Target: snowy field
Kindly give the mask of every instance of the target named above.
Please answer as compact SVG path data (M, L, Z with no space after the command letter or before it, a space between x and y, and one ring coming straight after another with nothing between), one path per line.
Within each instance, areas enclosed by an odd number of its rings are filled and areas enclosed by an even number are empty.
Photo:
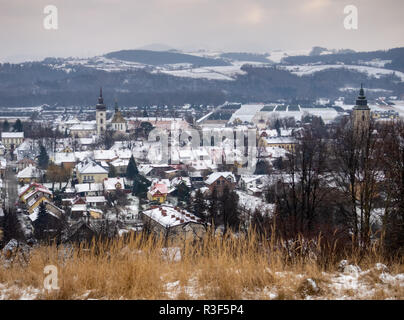
M271 52L270 53L269 60L274 62L277 63L281 63L281 60L286 57L291 56L307 55L310 53L311 49L307 49L309 50L275 50Z

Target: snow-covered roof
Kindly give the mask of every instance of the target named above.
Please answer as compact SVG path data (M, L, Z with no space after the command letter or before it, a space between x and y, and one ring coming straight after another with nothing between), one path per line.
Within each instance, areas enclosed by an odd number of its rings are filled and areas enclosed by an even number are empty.
M117 159L112 161L111 160L110 165L111 165L115 167L117 167L128 166L129 160L125 159Z
M242 121L243 122L251 122L257 112L261 110L264 106L263 104L244 104L246 105L242 105L239 109L234 112L228 122L230 123L234 122L234 120L238 119Z
M79 163L76 167L79 173L82 174L108 174L108 171L94 161L89 159L87 159L82 162Z
M86 211L87 207L87 205L85 204L76 204L72 206L71 209L72 213L74 211Z
M39 213L39 207L37 207L33 210L32 214L29 215L30 220L33 222L37 220ZM48 214L58 219L60 219L60 217L54 213L49 210L46 210ZM50 203L46 201L43 202L51 204ZM57 209L61 210L60 208ZM54 204L53 206L55 207Z
M184 183L187 185L185 186L191 187L191 181L190 177L185 177L179 176L181 177L176 177L171 180L171 186L176 187L174 186L178 186L180 183Z
M239 206L245 208L243 209L249 210L252 214L255 210L259 210L264 215L267 211L270 215L271 214L273 213L275 208L275 204L270 204L265 202L262 198L249 195L244 192L239 191L235 191L239 197Z
M55 164L59 165L63 163L69 162L73 163L77 161L76 160L74 153L70 152L71 153L63 152L56 152L54 156L55 161L54 159Z
M104 190L107 191L112 191L117 189L117 185L120 185L121 189L124 189L125 183L125 179L121 177L116 177L114 178L106 178L103 183L104 185Z
M24 138L24 132L2 132L1 135L2 138Z
M94 158L96 161L103 160L112 160L116 158L117 158L117 156L114 150L94 150Z
M259 179L263 179L267 180L268 176L266 175L241 175L240 180L241 182L241 180L245 182L247 184Z
M78 152L74 152L74 157L75 155L76 160L81 161L82 161L89 157L93 155L92 151L82 151Z
M89 196L91 197L86 197L86 202L89 203L105 203L106 201L105 197L103 196Z
M81 184L77 184L74 186L75 190L77 193L88 192L98 192L103 190L103 185L100 183L83 183Z
M19 172L18 171L17 177L22 179L25 178L39 178L41 174L42 171L39 169L31 165L28 166Z
M153 195L159 192L159 193L163 194L167 194L168 192L168 186L164 183L156 183L150 187L150 191L149 191L151 195Z
M231 178L232 180L232 182L236 182L236 179L233 173L231 172L215 172L211 174L210 174L206 180L205 179L205 183L209 185L213 183L218 179L221 177L225 178L226 179Z
M193 214L188 211L179 208L166 205L156 207L149 210L143 211L143 214L147 216L160 224L165 228L177 226L183 224L192 222L193 223L200 223L201 219L198 218Z
M265 139L268 144L295 144L297 140L292 137L270 137Z
M118 149L120 150L115 150L115 152L118 157L118 158L123 159L130 159L132 155L132 151L129 149Z
M70 127L70 130L73 131L92 131L96 130L96 124L94 123L79 123L81 124L76 124Z
M93 138L80 138L78 139L80 144L83 145L89 145L94 143Z

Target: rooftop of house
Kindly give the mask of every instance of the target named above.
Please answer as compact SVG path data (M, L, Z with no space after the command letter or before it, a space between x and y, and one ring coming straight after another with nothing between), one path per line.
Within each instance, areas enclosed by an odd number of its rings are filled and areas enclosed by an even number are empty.
M73 131L92 131L96 130L96 123L89 123L82 122L78 124L76 124L70 127L70 130Z
M265 139L268 144L293 144L297 143L295 138L291 137L268 137Z
M40 208L38 207L33 210L32 214L29 215L30 220L33 222L37 220L38 218ZM58 219L60 219L60 217L56 214L49 210L46 210L48 214ZM61 210L60 208L57 209ZM45 203L47 202L45 201L44 201ZM51 203L49 202L48 202L49 204ZM53 206L55 207L54 204Z
M124 189L125 183L125 179L121 177L116 177L114 178L105 178L103 182L105 192L106 191L110 191L114 190L119 189L118 187L119 185L121 189Z
M90 159L86 159L78 164L76 167L79 173L82 174L108 174L108 171L94 161Z
M167 194L168 192L168 187L165 183L159 182L157 182L151 186L149 191L151 195L154 195L158 193L163 194Z
M80 184L77 184L74 186L75 190L77 193L90 192L96 192L103 191L103 184L99 183L84 183Z
M117 158L119 159L116 159L110 162L110 166L111 165L115 167L118 167L127 166L129 162L129 160L127 159L123 159Z
M96 161L101 160L112 160L117 158L117 155L114 150L94 150L94 158Z
M193 214L188 211L181 209L177 207L173 207L168 205L164 205L162 206L152 207L152 208L143 212L143 214L147 216L161 225L166 228L181 225L187 223L200 223L203 221L197 217Z
M31 164L19 172L18 171L17 178L21 179L28 178L39 178L41 175L42 171Z
M91 197L86 197L86 202L89 203L105 203L106 201L105 197L103 196L89 196Z
M2 132L1 135L2 138L24 138L24 132Z
M76 158L73 152L58 152L54 154L54 163L58 165L62 164L63 163L68 163L66 162L72 163L76 162Z
M213 183L218 179L221 177L225 178L226 180L229 178L233 181L231 182L236 182L236 179L233 173L231 172L215 172L211 174L210 174L206 180L205 181L206 184L209 185Z

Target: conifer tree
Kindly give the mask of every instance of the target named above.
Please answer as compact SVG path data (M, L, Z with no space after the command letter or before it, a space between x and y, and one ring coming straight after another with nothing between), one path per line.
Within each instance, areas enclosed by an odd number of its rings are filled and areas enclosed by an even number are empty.
M41 202L40 206L39 204L39 209L38 216L34 223L35 232L36 238L41 239L43 239L45 235L45 231L47 228L48 221L47 220L47 211L46 206L44 202Z
M17 119L15 123L14 122L13 130L16 132L21 132L23 131L23 127L22 123L20 119Z
M134 159L133 155L132 155L129 161L127 168L126 174L126 178L133 181L139 173L136 163Z
M198 189L195 194L193 199L192 208L194 214L198 217L204 219L206 219L206 211L208 207L207 206L206 201L201 191Z
M112 178L110 177L116 177L117 175L117 173L115 167L112 165L109 166L108 177Z
M49 161L49 157L46 150L44 146L41 145L40 149L40 153L38 157L38 166L42 169L46 169L48 166Z
M2 131L4 132L8 132L10 128L10 125L8 121L6 119L3 123Z

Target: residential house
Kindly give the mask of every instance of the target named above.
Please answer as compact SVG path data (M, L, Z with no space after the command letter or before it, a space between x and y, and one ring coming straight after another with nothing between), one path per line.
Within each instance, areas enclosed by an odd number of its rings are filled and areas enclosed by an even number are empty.
M110 162L109 161L109 165L114 167L115 171L116 171L117 175L122 175L126 174L127 167L129 162L129 160L125 159L116 159Z
M94 160L97 162L104 162L108 163L118 158L114 150L94 150Z
M21 202L23 202L26 206L29 213L33 213L36 208L44 201L46 201L51 202L52 192L48 189L41 185L35 184L31 184L28 188L21 193L19 197Z
M59 152L54 154L54 163L57 165L69 170L71 173L74 168L76 164L76 160L75 156L73 152Z
M1 141L4 146L7 150L14 149L20 145L24 140L24 132L2 132L1 135Z
M7 151L5 146L0 142L0 156L4 156L5 155Z
M205 181L205 185L209 188L210 193L212 193L215 188L216 190L218 195L222 195L225 188L226 187L231 191L235 189L236 183L236 179L233 173L231 172L215 172L211 174L210 174Z
M78 124L71 126L69 130L70 134L71 137L75 137L80 138L90 137L93 135L97 134L97 129L95 121L91 121L87 122L82 122Z
M168 188L166 184L158 182L156 182L150 186L149 190L147 193L147 198L151 201L157 201L160 203L162 203L166 201L168 193Z
M27 158L34 160L38 156L40 151L39 148L38 143L35 141L30 139L26 139L14 150L14 154L16 157L17 161L18 161L22 159Z
M33 160L29 158L24 158L18 161L17 162L17 167L19 171L23 170L24 169L30 165L32 166L36 166L36 162Z
M82 198L78 197L74 199L73 200L71 206L71 218L74 219L78 219L82 218L87 211L87 206L86 201Z
M264 190L268 187L269 181L269 177L266 175L242 175L238 183L239 187L250 195L257 196L261 196Z
M3 178L7 167L7 160L5 158L1 157L0 158L0 177Z
M86 198L86 203L88 207L93 208L99 207L105 205L107 201L104 196L89 196L87 197Z
M64 215L64 211L61 209L55 206L51 203L47 201L44 201L46 209L46 229L42 231L46 233L46 238L52 238L57 236L59 232L62 228L63 224L62 216ZM35 229L36 222L38 218L40 209L41 208L37 207L29 214L29 218L32 222Z
M125 179L121 177L117 177L113 178L105 178L103 182L104 190L105 193L108 193L118 191L118 190L123 191L125 190Z
M104 186L103 188L103 183L84 183L82 184L77 184L74 186L76 194L82 197L93 196L99 196L103 194Z
M33 182L38 182L42 176L43 175L43 171L39 169L32 165L29 165L29 166L18 172L17 177L18 182L21 183L25 183L25 184Z
M82 219L78 221L65 230L62 236L62 241L65 242L90 243L93 239L99 235L100 231L97 225L88 219Z
M186 210L180 208L167 205L163 205L161 206L153 206L151 209L141 212L141 216L145 228L149 228L153 232L159 235L167 238L178 237L185 239L192 239L196 237L201 237L205 231L205 228L202 220Z
M261 137L258 143L258 147L277 147L282 148L290 152L294 151L297 144L297 142L295 138L291 137L268 137L270 138L265 137Z
M103 183L104 179L108 177L108 171L94 161L90 159L87 159L83 161L76 165L76 176L79 183Z

